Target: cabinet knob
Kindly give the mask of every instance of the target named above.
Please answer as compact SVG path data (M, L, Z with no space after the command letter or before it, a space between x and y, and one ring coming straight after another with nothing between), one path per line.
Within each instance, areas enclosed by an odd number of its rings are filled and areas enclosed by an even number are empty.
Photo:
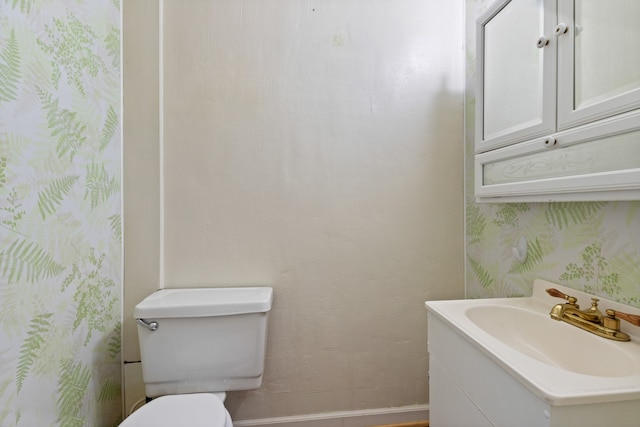
M568 31L568 27L566 24L562 23L559 23L554 29L554 34L557 38L558 37L564 34Z
M542 48L548 45L550 40L543 36L538 39L536 44L537 48Z
M552 137L548 137L544 139L544 143L545 147L551 147L555 145L556 145L557 141L556 138Z

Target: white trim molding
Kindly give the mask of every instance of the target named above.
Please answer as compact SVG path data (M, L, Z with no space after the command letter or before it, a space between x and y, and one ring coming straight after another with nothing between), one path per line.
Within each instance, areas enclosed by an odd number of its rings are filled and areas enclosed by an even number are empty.
M428 405L412 405L403 407L348 411L343 411L315 414L249 420L233 421L234 427L354 427L367 427L377 425L391 424L427 420L429 413L429 409Z

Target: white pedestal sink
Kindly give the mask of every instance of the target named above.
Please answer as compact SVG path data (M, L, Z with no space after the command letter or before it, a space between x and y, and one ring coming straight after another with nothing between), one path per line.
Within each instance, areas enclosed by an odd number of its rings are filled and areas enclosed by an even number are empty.
M427 302L430 375L430 423L433 427L498 426L510 427L541 426L587 426L640 427L640 329L623 321L621 328L631 336L631 342L619 342L600 337L563 322L552 320L549 315L550 307L563 301L546 294L545 288L556 288L565 293L577 297L583 308L588 307L591 295L543 280L536 280L532 297ZM601 299L599 308L604 312L607 308L640 315L640 309Z

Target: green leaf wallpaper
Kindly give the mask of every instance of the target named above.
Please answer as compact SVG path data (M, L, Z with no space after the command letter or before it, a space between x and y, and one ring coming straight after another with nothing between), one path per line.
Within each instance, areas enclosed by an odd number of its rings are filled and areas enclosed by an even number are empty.
M0 0L0 425L4 427L23 426L115 426L121 421L121 322L122 276L120 3L116 0L64 0L54 1Z
M475 27L476 19L492 4L494 0L466 0L466 109L465 128L466 178L466 291L469 298L520 296L530 294L533 280L538 277L635 306L640 307L640 202L476 204L473 198L473 157L475 114L475 80L476 74ZM528 257L523 264L517 261L511 251L523 235L527 240Z

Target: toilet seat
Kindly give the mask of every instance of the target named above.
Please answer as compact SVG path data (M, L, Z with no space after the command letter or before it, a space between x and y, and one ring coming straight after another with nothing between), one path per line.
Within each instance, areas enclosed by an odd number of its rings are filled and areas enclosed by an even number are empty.
M119 427L174 427L178 426L191 427L233 427L230 416L220 399L211 393L199 393L197 394L188 394L161 396L143 406L128 417L121 423Z

